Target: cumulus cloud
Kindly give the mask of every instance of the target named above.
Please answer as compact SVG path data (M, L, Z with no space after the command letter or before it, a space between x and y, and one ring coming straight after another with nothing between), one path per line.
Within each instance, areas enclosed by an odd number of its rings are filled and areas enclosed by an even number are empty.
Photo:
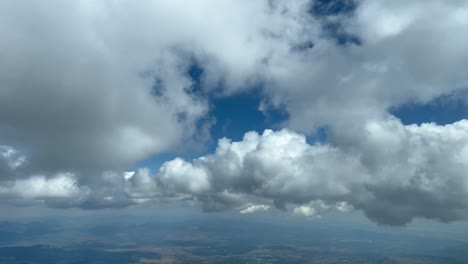
M468 148L468 121L464 120L450 125L442 126L428 124L403 126L396 118L389 118L383 121L369 121L355 139L357 146L321 144L311 145L307 143L304 135L285 130L274 132L268 129L261 135L254 132L247 133L242 141L232 142L227 139L221 139L215 153L207 156L200 157L189 163L179 159L165 163L156 177L163 189L167 190L167 186L180 185L175 191L192 197L202 203L218 203L220 210L235 209L241 202L247 205L241 212L250 212L271 205L282 209L292 208L293 213L311 216L330 210L348 211L352 209L361 210L374 221L384 224L397 225L405 223L416 217L432 218L447 221L468 218L467 212L468 180L466 176ZM217 199L219 194L228 193L237 198L237 203ZM184 180L181 180L178 170L182 163L184 167ZM206 186L202 193L190 186Z
M425 103L442 95L456 94L467 86L468 37L461 33L468 25L468 5L467 1L417 0L347 1L343 12L330 12L334 5L311 0L289 1L199 1L195 4L184 1L58 1L24 2L8 0L0 2L0 193L9 200L44 201L48 206L94 209L109 207L122 207L150 200L171 199L198 203L207 211L231 209L243 212L257 211L272 207L312 216L327 210L361 210L378 223L402 224L417 216L445 220L465 219L466 203L466 120L443 126L434 124L404 125L389 113L389 109L410 102ZM262 98L259 107L266 116L271 109L283 109L289 117L283 124L284 130L247 133L242 141L220 140L215 153L188 162L180 158L164 163L155 176L147 169L123 173L136 162L164 152L190 150L209 141L211 98L245 92L253 89L259 90ZM304 139L318 128L326 128L327 143L311 145ZM202 69L199 86L187 73L194 63ZM37 187L29 196L21 189Z

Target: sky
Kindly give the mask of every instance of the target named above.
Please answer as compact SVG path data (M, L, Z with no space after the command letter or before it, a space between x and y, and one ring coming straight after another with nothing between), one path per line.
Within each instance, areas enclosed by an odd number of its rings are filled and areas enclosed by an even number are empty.
M117 209L125 211L138 206L160 205L195 209L201 212L225 212L243 215L269 212L308 218L337 213L359 213L378 225L401 226L418 219L446 223L468 220L468 72L468 35L462 34L468 27L468 2L461 0L304 0L290 1L274 0L124 1L58 0L30 1L0 0L0 208L33 208L34 212L57 210L64 212Z

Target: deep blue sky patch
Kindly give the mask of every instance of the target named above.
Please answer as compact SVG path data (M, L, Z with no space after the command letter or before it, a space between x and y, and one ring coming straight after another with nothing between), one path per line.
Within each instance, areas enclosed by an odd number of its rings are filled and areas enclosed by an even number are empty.
M309 11L311 15L312 15L322 21L322 30L325 37L328 38L334 39L337 45L347 45L352 44L357 45L361 45L361 41L359 37L346 31L343 26L340 22L336 20L331 20L327 18L331 16L343 15L348 16L352 16L354 11L357 7L357 2L353 0L316 0L312 5Z
M462 119L468 118L468 109L462 98L451 95L439 97L427 103L420 103L412 102L396 107L390 109L389 112L399 118L404 125L435 122L439 125L444 125L453 123Z
M242 140L244 134L249 131L256 131L260 133L269 128L275 128L277 124L287 119L287 115L282 109L269 109L267 117L259 110L259 106L262 100L261 87L251 87L250 91L228 96L218 96L211 94L204 94L209 98L211 111L210 116L215 118L215 123L211 129L211 134L215 144L219 138L227 137L233 140ZM202 87L202 79L204 71L201 65L194 62L188 69L187 74L192 78L193 84L193 92L203 94ZM305 49L312 48L314 43L308 42L298 48Z
M311 7L310 13L316 16L326 16L342 14L350 14L356 9L357 5L356 1L352 0L316 0Z
M211 130L213 138L219 138L226 137L237 141L242 139L245 133L249 131L256 131L260 133L267 129L277 127L278 124L287 119L287 114L281 110L270 109L267 117L258 109L261 102L261 95L257 92L250 92L227 97L215 98L213 101L212 116L216 117L216 123Z

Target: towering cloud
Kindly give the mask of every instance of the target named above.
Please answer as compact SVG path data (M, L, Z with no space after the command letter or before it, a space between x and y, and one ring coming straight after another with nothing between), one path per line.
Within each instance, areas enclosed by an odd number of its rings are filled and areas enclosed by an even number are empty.
M441 96L462 97L467 86L468 38L464 32L468 25L468 3L464 1L421 0L411 1L390 0L334 1L243 1L235 0L186 2L182 1L61 1L49 0L37 2L6 0L0 2L0 201L25 204L39 202L55 207L78 207L90 209L121 207L143 202L175 200L199 204L207 211L233 209L248 213L276 208L311 217L327 210L363 210L372 220L387 224L402 224L417 216L447 221L466 218L467 178L467 124L465 120L443 126L435 124L405 125L389 113L389 109L410 102L425 103ZM216 117L210 114L213 96L227 97L252 90L259 91L262 103L258 108L266 114L273 109L283 109L288 115L281 131L248 132L240 143L221 138L215 152L188 162L180 158L164 163L157 173L142 169L134 173L123 173L137 162L168 151L187 151L201 146L210 140L210 126ZM326 142L319 144L306 143L306 137L325 127L327 134ZM199 80L193 80L188 71L194 64L203 70Z

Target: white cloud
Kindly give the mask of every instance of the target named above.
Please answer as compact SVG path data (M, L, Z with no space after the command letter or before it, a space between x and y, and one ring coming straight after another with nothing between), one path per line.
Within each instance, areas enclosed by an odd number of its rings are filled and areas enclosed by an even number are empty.
M207 1L113 1L109 2L79 1L70 2L58 1L24 2L7 0L0 3L0 180L2 195L19 199L48 200L50 206L66 207L75 206L91 209L128 206L142 200L166 198L189 199L202 205L205 210L239 209L244 210L256 205L304 208L321 212L311 204L317 201L332 209L347 210L352 207L363 211L371 218L381 223L401 224L415 217L437 218L446 221L466 218L467 182L463 172L467 170L467 120L444 126L429 124L405 126L388 113L389 108L408 102L427 102L439 96L460 92L468 83L468 38L464 32L468 23L467 1L418 0L410 2L399 0L359 1L356 10L345 15L315 17L310 14L311 1ZM145 169L129 174L120 173L142 159L167 151L179 151L202 145L209 139L209 98L243 92L250 89L259 89L262 96L259 109L267 115L270 108L284 108L288 115L284 130L247 133L242 141L220 140L216 152L190 162L178 159L165 163L155 176ZM338 28L338 32L359 39L360 44L337 45L337 39L323 26L331 23ZM296 131L310 135L319 127L327 127L326 144L311 145ZM187 71L194 61L202 68L201 90L196 90Z
M202 168L197 167L179 158L175 159L175 160L167 162L161 167L160 172L160 176L158 179L167 191L183 192L192 193L202 193L206 191L209 191L211 187L210 184L209 174Z
M334 38L310 34L315 47L298 53L289 53L273 52L268 65L263 72L266 76L267 84L263 90L271 107L284 107L290 116L287 122L288 128L312 134L317 127L327 127L336 137L341 137L340 132L355 126L360 127L369 120L387 118L388 109L409 102L427 102L442 95L454 93L465 88L468 82L468 76L464 70L467 66L468 54L464 48L468 43L468 37L460 33L466 28L465 16L468 5L465 1L435 1L360 1L355 11L350 15L337 16L332 19L321 18L322 23L341 23L342 30L347 34L359 38L361 44L337 45ZM265 110L265 102L261 107Z
M179 159L165 163L156 177L161 178L165 182L184 182L183 188L172 188L173 191L191 195L203 203L212 202L218 198L217 194L227 191L242 198L236 203L227 203L217 209L233 209L235 204L244 203L247 212L251 206L259 201L264 205L297 205L292 212L311 216L327 210L349 211L353 208L361 210L375 221L386 224L402 224L416 217L434 218L446 221L468 218L467 214L468 182L464 174L468 166L466 155L468 154L468 121L464 120L450 125L442 126L430 124L403 126L399 120L392 118L386 120L368 122L359 134L355 135L351 145L308 145L304 136L287 130L275 131L267 130L261 135L251 132L246 134L243 141L231 142L226 139L220 140L217 150L214 154L198 158L190 164ZM182 164L201 175L212 175L208 178L192 177L190 173L183 173L184 177L182 181L179 168ZM202 191L185 187L199 184L200 178L205 186L212 186Z
M248 214L260 211L266 211L271 207L267 205L251 205L245 208L240 210L239 213L242 214Z
M418 217L437 219L444 221L467 219L468 183L465 173L468 169L468 121L464 120L444 126L429 123L405 126L394 117L382 121L376 120L367 122L357 134L351 134L339 144L308 144L304 135L285 129L278 131L266 130L260 135L254 132L246 133L242 141L234 142L228 139L221 139L215 152L188 162L178 158L163 164L155 176L147 169L124 173L106 172L90 181L80 183L74 174L64 173L47 177L37 176L3 182L0 186L0 197L9 201L23 203L41 201L52 207L79 207L87 209L96 209L108 207L122 207L148 201L158 202L177 201L201 205L205 211L237 210L242 214L268 210L273 206L299 215L316 216L331 210L343 211L360 210L373 220L382 224L399 225Z
M160 32L153 35L150 30L143 32L136 29L141 26L131 19L135 8L148 10L138 21L148 20L147 26L159 24L152 17L158 17L159 9L148 2L137 4L111 2L103 3L81 1L67 3L58 1L44 1L40 3L20 3L16 1L3 1L0 5L0 35L3 40L0 44L2 59L0 66L0 113L1 125L0 140L7 143L12 142L28 150L29 165L35 169L54 173L61 170L96 171L123 168L151 155L180 146L182 141L190 142L195 133L204 132L197 129L197 124L207 112L208 106L205 100L190 92L192 83L186 72L189 62L178 53L169 51L178 43L173 39L166 43ZM152 94L153 85L158 85L158 96ZM204 135L197 135L200 141ZM129 10L122 9L129 5Z
M33 176L29 178L17 180L13 182L9 182L6 186L0 186L0 197L13 198L23 200L38 200L60 198L76 198L90 191L85 188L81 188L79 187L73 174L67 173L62 173L51 178L47 178L43 176Z
M112 170L122 170L138 161L162 152L182 149L204 144L209 138L208 100L198 91L194 91L193 82L186 72L195 59L203 68L202 85L206 93L222 87L221 93L227 94L248 88L263 81L265 63L273 53L288 54L291 47L306 40L305 28L318 32L318 24L308 23L314 20L307 14L308 1L296 1L288 3L277 1L205 1L189 4L184 1L116 1L103 3L90 1L64 2L50 0L39 3L21 3L17 1L1 1L0 6L0 52L2 58L0 70L0 143L28 150L28 170L45 172L47 176L62 171L77 171L80 179Z
M310 217L315 215L316 214L316 210L312 207L307 206L303 205L294 208L293 213L296 214L305 216Z

